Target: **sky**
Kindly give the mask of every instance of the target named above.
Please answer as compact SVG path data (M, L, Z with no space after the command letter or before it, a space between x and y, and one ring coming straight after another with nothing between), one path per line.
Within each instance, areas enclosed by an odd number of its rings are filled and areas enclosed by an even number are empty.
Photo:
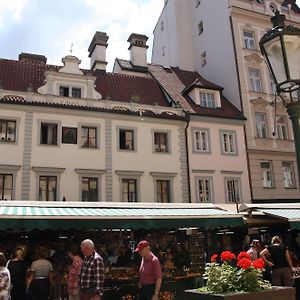
M164 5L164 0L0 0L0 58L12 59L17 60L20 52L26 52L45 55L49 64L62 65L61 59L70 53L70 48L73 43L72 54L82 60L81 68L90 68L90 61L87 50L95 32L100 31L106 32L109 37L107 52L108 70L111 71L115 57L129 59L128 43L127 39L131 33L146 34L149 38L148 61L150 61L154 28ZM296 1L300 6L300 0Z

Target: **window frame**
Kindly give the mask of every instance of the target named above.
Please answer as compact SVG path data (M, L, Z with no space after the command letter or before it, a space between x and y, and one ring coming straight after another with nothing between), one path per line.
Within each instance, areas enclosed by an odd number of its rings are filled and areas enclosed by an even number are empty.
M267 118L267 114L263 112L255 112L255 121L256 137L259 138L269 138L269 132ZM259 115L263 116L264 122L257 122L257 116ZM266 135L264 137L263 131L264 133L262 125L263 123L265 126L265 133Z
M10 201L14 200L13 196L14 190L14 174L10 173L4 173L0 172L0 182L2 177L2 189L0 189L0 201ZM11 177L11 189L5 188L5 184L6 180L5 180L8 176ZM4 198L5 192L6 191L10 191L10 199L6 199Z
M12 117L0 115L0 121L13 122L15 122L15 140L13 141L8 141L0 139L0 144L5 145L18 145L19 135L19 130L20 122L21 118L19 117Z
M55 175L39 175L38 178L38 188L39 192L38 199L39 202L58 201L57 199L58 199L57 195L58 177ZM49 189L49 183L48 179L50 179L51 178L55 178L55 189L54 200L48 200L47 201L47 197L49 199L49 192L48 187ZM42 200L40 197L40 193L41 189L40 190L41 184L41 178L46 178L46 186L47 184L46 193L46 200Z
M45 147L59 147L61 144L61 135L62 131L61 126L61 121L55 120L51 120L39 119L38 122L38 146ZM42 127L41 129L42 123L51 124L56 125L57 127L57 144L43 144L41 143L42 133Z
M101 143L100 139L101 133L101 126L100 124L90 123L79 123L77 133L78 133L77 140L78 147L79 149L92 150L97 150L101 149ZM96 130L96 136L95 134L96 142L96 146L94 147L82 147L82 129L84 128L95 128Z
M242 200L242 193L241 178L239 177L224 177L225 190L226 202L227 203L231 204L240 203L240 205L243 201ZM230 201L228 186L227 184L230 180L231 181L237 182L238 186L239 199L238 203L237 201Z
M287 117L284 115L276 115L276 138L282 140L289 140L289 133L287 121ZM282 118L284 119L284 123L278 123L278 118ZM283 128L285 128L285 134L286 136L284 138L284 132ZM279 126L280 130L278 128Z
M141 202L141 178L144 173L144 171L130 171L120 170L116 170L115 172L119 177L119 181L120 183L119 188L120 202L123 202L123 179L132 179L136 180L137 199L136 203L137 202Z
M198 203L214 203L214 191L213 180L213 176L196 176L195 179L195 183L196 201ZM209 201L201 201L200 198L200 193L199 182L203 180L211 182L210 183L209 197Z
M257 49L256 43L255 32L252 30L244 29L243 32L243 43L244 49L255 50ZM252 38L248 37L245 36L245 33L251 33L253 35ZM247 47L247 45L251 45L251 40L253 43L253 47Z
M16 183L17 173L21 168L21 166L19 165L12 165L0 164L0 172L1 176L3 174L13 175L13 185L12 196L12 200L15 200L16 198ZM9 201L11 200L6 200Z
M260 69L254 68L248 68L249 86L249 88L250 92L263 93L263 86L262 82L261 73ZM253 76L252 77L251 72L256 71L258 76ZM259 83L259 89L257 89L257 83Z
M193 153L211 154L211 148L210 133L210 129L208 128L193 127L191 128L192 138L192 145ZM200 150L195 146L197 146L196 135L197 132L205 132L206 134L206 136L207 150Z
M167 203L174 203L174 179L177 175L177 173L167 172L159 172L151 171L150 174L152 176L154 185L154 201L157 203L164 203L158 201L157 188L157 182L158 180L163 181L169 181L169 202Z
M275 188L275 179L274 175L273 164L272 160L260 160L260 166L262 178L262 187L265 189L271 189ZM268 173L266 172L270 172L271 180L271 186L268 186L267 183L266 179L268 179ZM262 167L262 163L269 163L269 168L264 168Z
M64 144L71 144L76 145L78 142L78 128L76 127L62 126L61 143ZM68 142L64 141L64 137L66 136L66 132L68 131L74 131L75 142Z
M117 129L117 150L120 152L132 153L136 153L137 151L137 128L135 127L119 126L115 129ZM121 149L120 140L120 131L122 130L127 131L131 131L133 134L132 143L133 149Z
M67 98L82 99L83 94L83 90L84 90L83 86L70 85L66 84L68 85L61 83L63 84L59 84L58 89L58 96L61 97ZM80 90L80 97L74 97L73 94L73 90ZM68 89L68 96L64 95L61 95L60 91L62 90L60 89Z
M33 166L32 169L35 173L36 183L36 197L37 201L41 201L39 199L39 185L40 181L39 180L40 176L52 176L57 177L56 184L56 202L63 201L64 194L61 201L60 198L60 189L61 175L65 170L65 168L53 168L45 167Z
M220 131L219 129L220 146L221 150L221 154L223 155L238 156L239 154L238 149L237 136L237 132L233 130L227 130L221 129ZM225 150L223 136L225 134L234 136L233 137L235 151L233 152L226 152Z
M217 108L217 103L218 99L216 99L216 95L215 91L211 91L205 90L207 91L201 90L199 90L199 103L200 107L209 108ZM212 95L213 97L213 102L211 99L207 99L210 98L207 96ZM205 95L205 102L203 100L201 96L201 95ZM210 104L215 104L212 106L208 105ZM205 103L206 103L206 105L201 105Z
M153 129L151 130L152 134L152 143L153 147L152 152L155 154L171 154L171 132L172 131L168 130ZM155 141L155 135L158 134L165 134L166 136L166 151L158 151L156 150L157 148Z
M287 189L297 189L296 179L294 165L293 161L282 161L282 165L281 163L283 175L284 188ZM292 185L288 186L286 184L285 170L284 163L289 163L290 165L290 176L292 181Z

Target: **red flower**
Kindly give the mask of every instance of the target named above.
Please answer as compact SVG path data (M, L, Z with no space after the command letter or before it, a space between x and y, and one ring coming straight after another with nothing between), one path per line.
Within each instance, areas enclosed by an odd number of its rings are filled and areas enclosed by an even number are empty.
M247 258L243 258L239 260L237 264L237 266L243 269L248 269L251 265L251 260Z
M255 269L261 269L265 267L265 263L263 259L261 258L257 259L252 262L252 264Z
M236 258L234 254L232 252L228 251L223 251L221 254L221 260L224 261L228 261L232 260Z
M213 254L211 257L211 262L216 262L217 260L218 255L217 254Z
M251 259L250 255L246 252L240 252L238 256L238 260L241 260L242 258Z

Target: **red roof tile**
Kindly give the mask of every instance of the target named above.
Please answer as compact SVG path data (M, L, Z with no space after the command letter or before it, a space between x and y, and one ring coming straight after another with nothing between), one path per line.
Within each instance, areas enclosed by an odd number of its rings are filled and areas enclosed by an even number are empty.
M96 82L96 89L103 97L103 99L107 99L124 102L133 102L152 105L156 103L161 106L169 106L168 102L164 96L158 84L155 79L102 72L97 71L92 73L97 77ZM44 74L46 70L58 70L60 66L46 65L37 61L33 61L23 60L19 61L0 59L0 86L6 90L27 92L29 89L37 93L38 88L44 84L45 78ZM81 70L86 74L89 70Z

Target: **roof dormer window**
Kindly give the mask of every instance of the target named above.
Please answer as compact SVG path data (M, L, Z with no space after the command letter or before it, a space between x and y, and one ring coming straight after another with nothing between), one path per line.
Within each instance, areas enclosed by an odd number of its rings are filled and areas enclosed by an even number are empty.
M81 88L70 87L66 86L60 86L59 89L59 96L64 97L70 97L77 98L81 98Z
M215 93L212 92L200 91L200 106L203 107L212 108L216 108L216 104Z

